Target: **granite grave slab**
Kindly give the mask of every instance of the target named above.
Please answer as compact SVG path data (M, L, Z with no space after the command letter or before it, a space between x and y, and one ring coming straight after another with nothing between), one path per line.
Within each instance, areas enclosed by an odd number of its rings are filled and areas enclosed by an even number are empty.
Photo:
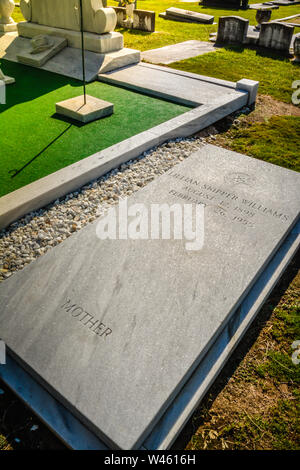
M119 51L104 53L97 53L85 50L86 81L90 82L95 80L100 72L105 72L140 62L140 52L132 49L124 48ZM44 63L39 68L65 76L81 80L82 78L82 60L81 53L78 49L71 47L66 47ZM18 56L21 56L26 51L30 50L31 46L31 40L27 38L18 36L16 33L8 33L3 36L0 35L0 59L2 58L14 62L19 62ZM35 64L31 62L30 66L39 66L39 64Z
M261 307L292 259L300 245L300 220L290 233L254 285L228 324L198 367L141 447L141 449L157 450L169 449L189 418L204 396L231 354L249 328ZM82 424L60 403L56 400L20 366L8 355L6 355L6 365L0 368L0 377L43 422L70 448L80 450L107 450L107 446Z
M160 14L159 16L163 17L167 19L174 19L180 21L186 21L195 23L206 24L212 24L214 21L214 16L187 10L180 9L180 8L171 7L166 10L166 11L164 15Z
M207 77L195 74L190 74L166 67L143 63L141 63L130 67L98 75L99 80L108 83L143 92L152 95L164 98L180 103L192 106L198 106L202 104L211 104L225 96L233 93L233 83L211 79Z
M184 240L99 240L96 235L97 220L4 282L0 287L0 335L15 358L78 418L112 448L133 449L141 445L206 354L299 218L299 175L292 171L213 146L207 146L129 198L127 204L143 203L148 209L152 203L200 204L204 206L205 224L204 247L197 251L187 252Z

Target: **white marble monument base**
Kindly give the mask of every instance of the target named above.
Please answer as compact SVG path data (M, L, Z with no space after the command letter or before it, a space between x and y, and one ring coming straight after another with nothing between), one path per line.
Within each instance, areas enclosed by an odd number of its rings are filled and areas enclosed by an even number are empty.
M17 31L17 23L1 24L0 22L0 34L4 33Z
M40 67L66 47L67 47L67 40L63 38L59 37L51 36L52 37L46 36L50 40L52 41L52 46L45 50L41 52L33 54L32 51L32 45L28 44L26 48L19 54L17 56L19 62L24 64L36 67Z
M140 61L140 51L124 48L118 51L103 54L87 51L85 54L86 76L86 82L96 81L99 73L106 73L129 65L136 64ZM80 50L72 47L66 47L50 59L43 65L39 68L65 76L81 80L82 78L82 58ZM18 57L31 48L30 39L18 36L17 33L8 33L0 36L0 59L3 59L14 62L19 62ZM31 66L38 66L32 63Z
M113 114L114 109L114 105L112 103L93 97L89 95L86 96L86 104L84 104L84 96L82 95L80 96L56 103L56 113L60 115L64 116L83 123L87 123Z
M45 35L61 37L67 39L69 47L80 49L81 47L81 34L79 31L75 31L36 24L37 23L25 22L21 22L17 25L19 36L27 38L32 38L38 35ZM104 34L97 34L86 32L85 31L84 36L85 50L100 53L106 53L116 51L122 49L124 45L123 35L117 32L106 33Z

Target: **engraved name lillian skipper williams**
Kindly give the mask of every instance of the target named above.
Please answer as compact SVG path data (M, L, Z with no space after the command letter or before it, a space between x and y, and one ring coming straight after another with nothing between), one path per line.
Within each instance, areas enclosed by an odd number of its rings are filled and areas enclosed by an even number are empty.
M69 298L59 307L67 312L71 314L71 316L81 323L89 330L95 334L101 337L105 338L112 334L112 329L108 327L99 320L95 318L95 316L90 313L86 311L81 307L75 303L73 304Z

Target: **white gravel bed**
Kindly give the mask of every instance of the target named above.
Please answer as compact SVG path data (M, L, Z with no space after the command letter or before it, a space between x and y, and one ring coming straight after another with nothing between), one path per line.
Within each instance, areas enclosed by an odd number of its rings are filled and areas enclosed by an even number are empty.
M58 200L42 209L32 212L12 224L7 229L0 231L0 282L9 277L16 271L20 270L32 261L46 252L95 219L104 213L110 205L116 204L120 198L129 196L178 163L186 158L202 146L205 139L201 138L186 138L173 140L144 153L136 159L130 161L111 171L97 180Z

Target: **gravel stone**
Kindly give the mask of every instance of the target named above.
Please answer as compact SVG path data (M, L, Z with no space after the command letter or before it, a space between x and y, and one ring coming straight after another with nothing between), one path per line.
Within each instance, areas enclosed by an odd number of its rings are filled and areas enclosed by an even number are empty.
M60 243L72 234L105 213L110 206L118 203L119 199L129 196L151 182L155 178L161 175L199 149L206 140L202 137L180 138L165 143L144 153L137 158L126 163L90 183L43 208L32 212L15 222L0 232L0 282L10 277L14 272L22 269L28 264ZM216 133L213 127L207 135L212 135Z

